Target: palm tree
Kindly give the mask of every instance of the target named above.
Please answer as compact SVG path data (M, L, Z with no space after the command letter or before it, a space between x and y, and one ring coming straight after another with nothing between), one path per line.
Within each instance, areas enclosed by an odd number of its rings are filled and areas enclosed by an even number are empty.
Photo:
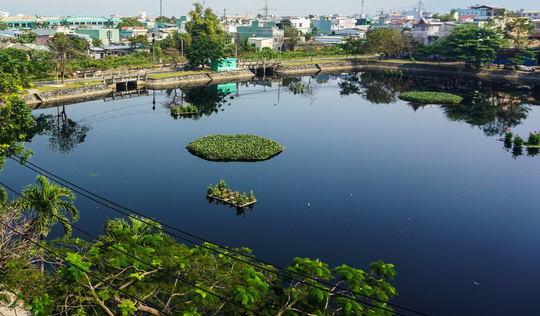
M64 230L64 236L69 237L73 231L66 213L70 213L73 222L77 221L79 217L79 212L75 207L73 203L76 198L75 194L69 189L61 187L50 181L43 175L38 175L36 181L39 184L32 184L24 188L21 197L12 203L16 207L18 207L21 211L26 210L30 211L32 210L37 211L37 216L32 219L29 224L30 229L39 236L39 241L42 241L50 232L53 226L59 222L62 226ZM44 271L44 261L42 258L41 266L41 270Z
M115 23L113 22L112 18L110 18L105 22L104 23L104 27L107 28L113 28Z
M118 218L107 221L103 227L104 236L102 237L102 241L107 244L109 243L124 242L133 242L140 243L144 241L144 236L149 235L153 236L162 235L161 225L157 222L153 220L130 215L129 219L131 223L129 223L123 218Z
M69 28L70 24L67 18L64 18L60 23L60 25L65 27Z
M52 228L56 223L60 222L64 230L64 236L68 237L71 236L72 230L69 220L66 216L66 212L70 212L73 222L77 221L79 217L79 212L75 207L73 203L77 197L70 189L61 187L50 181L43 175L38 175L36 181L39 185L34 184L30 185L23 189L21 198L15 201L15 205L20 207L21 210L34 210L38 212L37 216L32 221L34 224L34 229L40 236L41 241L48 235Z

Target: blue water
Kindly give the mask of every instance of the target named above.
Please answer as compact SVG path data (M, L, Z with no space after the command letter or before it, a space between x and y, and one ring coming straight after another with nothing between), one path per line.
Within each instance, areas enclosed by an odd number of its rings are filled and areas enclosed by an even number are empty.
M152 109L152 95L110 102L94 101L66 106L67 118L90 128L83 142L67 153L54 151L47 135L37 136L27 146L36 152L31 162L100 195L171 225L227 246L251 248L257 257L285 266L295 257L319 258L332 266L344 264L368 270L368 264L378 259L395 264L398 274L392 283L400 294L392 302L433 315L533 315L538 302L538 285L540 281L539 180L540 157L513 157L494 136L487 136L480 128L447 119L440 105L415 110L404 101L397 100L389 104L373 104L358 95L339 96L340 77L330 77L328 82L317 84L313 78L314 96L294 95L286 87L239 84L234 99L228 97L218 113L196 119L174 120L163 105L168 99L166 91L155 91L156 107ZM279 155L265 162L209 162L192 155L184 148L190 141L209 134L233 134L237 133L255 134L277 141L287 148ZM233 189L247 192L253 190L258 201L252 210L238 217L234 208L209 203L205 197L205 187L224 178ZM80 196L75 203L82 215L77 225L98 236L105 221L120 215ZM2 181L19 190L35 180L36 173L9 160L0 176ZM530 111L514 130L523 135L540 128L540 109L529 105ZM34 110L34 115L58 113L54 109ZM89 238L76 232L76 237Z

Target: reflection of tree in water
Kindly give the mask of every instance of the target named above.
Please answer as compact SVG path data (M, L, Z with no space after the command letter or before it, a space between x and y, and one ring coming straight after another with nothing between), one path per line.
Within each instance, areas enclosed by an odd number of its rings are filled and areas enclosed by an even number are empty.
M62 106L62 112L57 107L57 115L48 114L48 115L41 114L34 118L36 124L29 130L28 134L27 141L31 141L32 138L37 135L45 135L49 136L49 148L53 151L57 151L64 154L74 150L77 146L79 144L84 142L87 133L91 128L86 125L81 125L74 121L68 118L65 110L65 106Z
M316 95L319 89L317 85L317 81L312 77L308 77L307 81L305 81L301 78L283 78L283 86L288 87L288 91L294 94L310 99L310 104L313 104L316 99Z
M518 88L508 85L480 82L482 81L469 81L465 84L461 83L461 85L455 88L454 93L461 95L464 99L462 103L458 105L446 105L442 106L447 118L453 121L463 121L473 126L478 126L483 131L486 136L502 135L506 129L520 125L523 119L527 118L527 115L531 108L527 103L531 97L531 90L527 88Z
M383 75L374 73L359 73L349 76L339 83L340 91L340 95L344 96L354 94L358 94L368 101L375 104L388 104L396 102L399 94L406 91L410 91L410 81L405 79L395 79L385 78Z
M383 75L374 73L362 73L349 76L339 84L341 95L357 94L375 104L386 104L396 102L398 94L408 91L427 91L448 92L462 96L464 100L460 105L440 105L449 120L466 122L483 130L487 136L502 135L506 129L520 125L527 115L531 108L528 104L538 103L540 92L540 87L516 86L505 84L484 82L467 78L453 77L405 77L401 80L387 79ZM410 103L411 108L415 111L424 105Z
M195 119L199 119L203 115L209 116L213 113L217 113L221 107L227 103L228 99L227 97L230 93L222 91L216 86L204 86L200 87L192 87L180 89L169 89L166 91L167 99L163 106L169 109L174 106L181 106L184 104L189 104L198 108L199 114L191 117Z

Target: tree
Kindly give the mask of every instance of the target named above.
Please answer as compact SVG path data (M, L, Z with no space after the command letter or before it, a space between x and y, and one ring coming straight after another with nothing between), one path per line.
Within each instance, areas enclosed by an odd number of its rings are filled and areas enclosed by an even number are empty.
M79 217L79 212L75 207L73 203L76 197L73 192L69 189L61 187L55 184L42 175L38 175L36 180L39 185L33 184L24 188L21 197L13 202L13 206L21 210L37 212L37 216L32 219L29 224L29 230L39 236L39 241L43 241L56 223L60 222L64 230L64 236L70 237L72 230L69 220L66 215L70 214L73 222L77 221ZM44 271L44 262L42 259L41 270Z
M169 59L170 61L174 63L174 66L176 70L178 64L182 59L182 58L178 49L172 47L168 47L170 48L166 48L163 52L163 55Z
M226 38L225 32L219 27L220 21L211 9L209 8L204 9L200 3L196 2L194 5L195 9L189 12L192 21L186 22L186 30L190 38L190 45L188 50L186 56L189 61L190 65L195 66L202 65L204 70L206 64L212 60L217 61L221 60L225 56L223 40Z
M92 41L92 46L95 47L99 47L103 46L103 41L101 39L97 38L93 38Z
M60 21L60 25L65 27L68 28L69 28L70 24L67 18L64 18L64 19Z
M506 19L504 31L504 37L510 40L512 47L519 49L523 48L523 47L529 39L531 32L534 28L534 25L530 23L529 19L524 17L520 17L518 13L512 12Z
M35 123L31 115L31 110L27 107L25 102L17 95L23 93L24 89L31 86L28 71L28 57L24 51L10 48L0 50L0 103L4 103L0 108L0 172L2 169L6 158L13 154L21 156L25 160L31 156L32 152L24 148L24 142L26 135L26 130Z
M283 19L279 24L279 28L284 30L288 28L293 27L292 22L291 23L290 19Z
M76 37L72 39L73 44L73 48L75 51L82 52L86 53L90 47L90 43L86 40L82 38Z
M64 83L64 74L66 66L72 57L74 48L73 42L66 34L58 32L48 41L48 45L50 49L53 53L53 57L56 62L57 66L57 71L60 71L62 79L62 83Z
M121 22L117 24L117 28L120 29L123 27L127 26L132 27L142 27L144 26L143 23L134 18L126 17L128 18L122 18L122 22Z
M503 46L505 42L502 38L502 34L499 30L491 28L483 28L470 24L463 24L455 27L448 36L440 41L441 52L446 55L461 60L479 67L484 64L490 63L497 58L497 50Z
M114 28L114 24L115 24L112 18L109 18L108 20L104 22L104 27L107 28Z
M186 55L187 58L191 67L196 67L201 64L204 70L206 68L204 67L212 61L218 61L222 59L224 55L223 48L223 44L218 41L214 41L208 38L200 37L195 39L194 39L189 50Z
M157 221L142 218L135 216L129 216L129 224L125 219L119 218L108 220L103 227L104 234L102 238L104 243L130 242L134 240L138 243L142 244L144 241L144 237L148 235L153 236L162 236L161 226Z
M456 9L452 9L448 14L444 15L440 15L436 13L431 16L435 19L439 19L442 22L456 21L456 13L457 13Z
M401 33L398 29L387 28L385 29L380 29L368 32L366 36L366 44L372 52L380 54L380 58L388 59L389 56L394 56L399 57L402 52L404 51L405 47L404 41Z
M53 265L50 275L46 273L41 277L55 280L45 283L52 287L38 293L26 282L17 282L20 277L9 268L0 271L9 275L6 285L16 287L28 302L46 302L47 314L99 314L114 315L139 313L157 315L244 315L247 309L259 314L274 315L309 314L314 315L352 314L359 315L391 315L386 302L398 293L387 281L392 280L396 273L393 265L381 261L373 262L366 271L343 265L333 268L321 261L307 258L294 258L286 270L297 272L292 279L274 274L275 268L252 262L252 251L246 248L222 249L218 252L218 247L207 243L191 249L160 232L159 226L149 223L130 224L123 220L114 219L106 224L103 240L93 243L78 239L72 240L62 239L53 243L53 250L72 265L61 262ZM242 307L225 303L211 292L235 302ZM328 283L339 284L339 288L334 287L330 293ZM140 300L134 301L129 294L136 295Z
M139 48L147 48L149 45L148 37L145 35L141 35L143 34L135 36L129 37L128 36L128 40L132 49Z
M72 234L72 230L69 219L65 216L69 213L73 222L77 221L79 217L79 212L73 204L76 198L74 193L70 189L61 187L52 182L42 175L38 175L36 179L37 184L32 184L24 188L21 197L17 200L13 202L13 206L26 211L35 211L39 214L32 220L30 227L32 231L39 235L39 239L42 240L48 235L54 225L59 222L62 226L64 230L64 235L68 237Z
M294 51L299 40L299 37L301 32L295 28L291 26L287 26L284 30L284 46L285 44L287 50L289 50Z
M4 30L8 28L8 26L4 21L3 23L2 18L0 18L0 30Z
M366 44L365 40L348 37L344 39L346 41L343 46L343 48L345 51L347 55L354 55L355 57L359 54L363 54L366 50Z

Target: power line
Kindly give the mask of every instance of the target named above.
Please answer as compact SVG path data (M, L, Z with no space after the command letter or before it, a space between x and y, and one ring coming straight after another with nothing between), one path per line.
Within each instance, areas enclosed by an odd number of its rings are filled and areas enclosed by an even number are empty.
M118 251L123 253L131 258L148 266L177 280L187 285L198 289L214 296L228 303L232 304L245 310L253 313L257 315L263 315L255 311L250 310L242 305L228 299L220 295L214 293L201 287L191 283L179 277L165 271L156 266L141 259L136 257L133 255L112 245L108 246ZM104 240L96 236L89 233L70 222L64 222L79 231L103 243L103 244L107 244ZM0 185L4 186L17 195L22 198L24 198L23 196L8 186L1 182L0 181ZM56 215L49 211L48 213L53 216L62 221L63 221L60 217Z
M227 251L246 257L263 264L267 266L271 266L279 270L318 282L327 286L342 290L361 297L370 299L379 302L384 303L390 306L411 312L417 314L426 316L427 314L373 297L333 284L287 269L271 263L240 252L207 240L164 223L155 221L162 226L166 227L183 234L199 240L205 243L209 243ZM93 193L58 176L32 163L28 162L28 164L33 166L39 170L34 169L25 164L22 165L38 173L42 172L46 173L87 193L105 201L110 204L106 204L70 187L75 192L99 204L133 219L133 215L117 209L110 205L114 205L120 208L128 211L148 220L154 220L146 216ZM310 284L305 281L296 279L290 276L258 265L251 262L233 256L227 253L221 252L189 239L169 231L162 229L164 231L182 240L209 250L214 251L230 258L289 279L327 292L331 292L339 296L351 299L351 297L330 290L316 285ZM400 315L404 315L395 311L374 305L367 302L360 301L355 298L355 301L370 306L389 311ZM154 224L141 220L148 225L160 229ZM14 160L22 164L20 160L10 157ZM21 158L14 154L13 154L14 157Z
M154 304L141 300L126 292L114 285L102 279L90 272L85 270L78 266L68 261L67 260L51 250L46 248L38 243L29 238L28 241L48 252L52 254L57 258L60 258L61 260L85 273L93 277L97 280L106 284L112 287L131 298L140 303L144 303L149 306L151 306L161 311L159 307ZM6 224L1 221L0 220L0 224L11 230L18 235L23 237L23 233L18 232L17 230ZM9 188L11 191L14 191Z

